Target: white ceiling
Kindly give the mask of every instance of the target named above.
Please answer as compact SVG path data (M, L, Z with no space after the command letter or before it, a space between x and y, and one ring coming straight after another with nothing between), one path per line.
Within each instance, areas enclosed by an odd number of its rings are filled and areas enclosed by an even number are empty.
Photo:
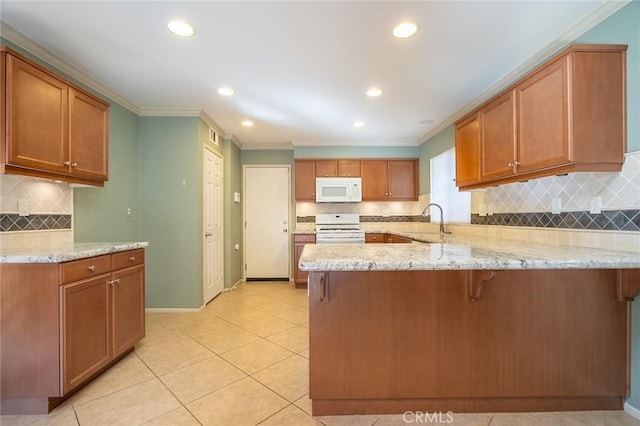
M0 1L3 36L9 39L24 36L53 57L58 65L74 69L98 82L102 91L142 115L187 115L202 111L212 119L226 135L232 135L246 148L364 145L415 146L509 81L626 3L593 1L316 1L257 2L239 1L123 1ZM166 23L179 16L196 26L197 36L181 40L167 30ZM420 31L411 39L399 40L390 35L394 26L407 18L420 24ZM216 94L218 86L230 85L237 93L229 99ZM385 91L380 98L366 98L365 91L374 85ZM256 125L247 129L239 123L250 118ZM366 122L363 128L353 128L352 123L358 119Z

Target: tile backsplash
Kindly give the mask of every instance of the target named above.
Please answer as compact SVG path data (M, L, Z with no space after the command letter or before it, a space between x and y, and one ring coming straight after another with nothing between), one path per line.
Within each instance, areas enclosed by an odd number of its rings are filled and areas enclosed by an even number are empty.
M7 249L72 242L73 238L72 222L73 208L73 191L67 183L59 183L48 180L24 176L5 174L0 174L0 247ZM24 200L28 216L19 216L18 200Z

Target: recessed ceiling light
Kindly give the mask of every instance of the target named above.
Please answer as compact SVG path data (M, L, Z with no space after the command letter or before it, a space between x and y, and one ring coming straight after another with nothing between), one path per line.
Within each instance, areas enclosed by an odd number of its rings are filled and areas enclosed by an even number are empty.
M234 90L228 87L220 87L217 92L221 95L224 96L232 96L235 94Z
M243 120L245 121L242 121L241 125L246 127L250 127L254 126L254 123L252 121L248 120Z
M381 95L382 94L382 90L378 88L370 88L366 93L367 96L372 97L376 97Z
M194 36L196 32L194 27L188 23L182 20L171 20L167 25L170 31L175 34L182 37L190 37Z
M358 127L356 128L364 127L364 122L360 121L356 121L353 123L353 127Z
M393 31L393 35L397 38L407 38L413 36L417 32L419 27L416 23L412 22L403 22L395 27Z

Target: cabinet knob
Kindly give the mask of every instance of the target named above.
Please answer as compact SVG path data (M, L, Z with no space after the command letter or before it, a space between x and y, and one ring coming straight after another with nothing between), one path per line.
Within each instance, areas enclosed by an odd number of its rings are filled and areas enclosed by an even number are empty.
M72 162L71 165L71 167L76 168L78 165L78 163L76 162Z
M134 260L135 262L135 256L131 256L130 258L129 256L129 261L133 262Z
M96 268L95 265L90 265L89 267L88 265L88 270L93 271L95 271Z
M65 166L70 166L71 164L71 162L69 161L64 161L63 164Z

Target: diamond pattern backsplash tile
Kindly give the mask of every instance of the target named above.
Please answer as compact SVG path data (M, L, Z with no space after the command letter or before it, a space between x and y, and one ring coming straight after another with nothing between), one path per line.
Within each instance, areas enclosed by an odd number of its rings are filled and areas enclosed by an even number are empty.
M562 212L570 212L589 211L592 197L600 196L602 210L619 210L640 209L640 151L627 154L621 172L579 172L561 176L542 178L524 182L503 185L486 189L485 201L487 205L487 210L493 213L517 213L550 212L553 198L561 198Z
M73 190L65 183L58 183L48 180L16 175L1 174L0 179L0 232L31 231L59 229L71 229L73 208ZM18 200L26 200L28 216L18 216Z

